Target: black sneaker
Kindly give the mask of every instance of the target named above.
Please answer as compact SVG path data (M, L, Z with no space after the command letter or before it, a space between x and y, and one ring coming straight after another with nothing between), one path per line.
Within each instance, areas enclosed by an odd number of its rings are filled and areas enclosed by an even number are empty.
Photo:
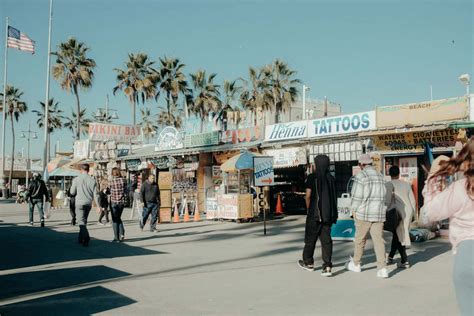
M45 227L45 224L43 220L41 223L41 227Z
M312 264L305 264L303 260L298 260L297 264L298 264L299 267L305 270L310 271L314 271L314 265Z
M321 275L327 277L331 277L333 275L331 269L331 267L327 267L322 270Z
M409 262L405 262L403 263L399 263L398 262L397 267L402 269L406 269L410 268L410 266Z

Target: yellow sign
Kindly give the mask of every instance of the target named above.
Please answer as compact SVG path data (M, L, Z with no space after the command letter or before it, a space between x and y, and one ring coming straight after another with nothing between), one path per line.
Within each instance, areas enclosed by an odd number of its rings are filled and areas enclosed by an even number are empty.
M457 139L459 131L455 129L445 129L447 130L425 131L397 134L390 134L378 135L374 137L376 149L379 150L406 151L424 150L424 143L430 144L434 147L449 147L454 146Z

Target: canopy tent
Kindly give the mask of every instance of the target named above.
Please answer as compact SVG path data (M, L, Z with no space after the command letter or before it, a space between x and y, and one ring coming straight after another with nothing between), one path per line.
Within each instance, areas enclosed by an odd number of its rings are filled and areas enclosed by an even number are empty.
M254 167L253 162L253 158L256 156L262 156L261 154L253 152L247 151L241 153L234 156L221 165L221 170L225 172L236 172L239 170L249 169L253 169Z

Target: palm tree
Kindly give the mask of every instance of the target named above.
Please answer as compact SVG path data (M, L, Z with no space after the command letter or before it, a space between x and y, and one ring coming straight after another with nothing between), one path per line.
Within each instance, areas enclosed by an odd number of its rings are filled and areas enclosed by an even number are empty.
M221 121L221 123L228 118L228 111L234 111L239 108L234 102L239 98L240 94L243 90L243 87L239 85L238 81L244 81L240 78L232 81L224 80L223 89L224 94L223 98L223 102L220 110L217 114L217 120ZM238 116L236 121L237 125L240 121L240 116Z
M80 129L79 134L86 135L88 132L89 124L92 123L92 119L86 118L86 108L82 108L79 113L79 117L77 114L78 113L71 109L72 117L65 117L65 122L63 125L63 127L68 129L73 132L74 136L78 134L77 129L77 122L79 122Z
M294 78L297 72L291 69L286 62L277 59L271 64L263 67L262 72L266 88L271 91L273 102L273 109L275 112L275 123L279 123L280 112L286 112L296 100L298 95L298 87L301 82L299 79Z
M62 89L73 93L76 97L76 114L81 109L78 91L80 87L84 90L91 88L94 75L94 68L96 67L96 63L93 59L86 57L89 50L83 42L79 42L74 38L70 38L69 40L60 44L57 52L51 53L56 56L56 63L53 67L53 76L60 84ZM77 117L76 128L76 140L80 139L80 127L79 117Z
M257 124L257 112L262 111L267 111L271 109L273 105L273 100L271 91L267 88L268 84L264 75L262 69L257 69L249 66L249 81L245 81L245 85L240 96L240 101L243 108L252 112L254 116L254 123Z
M183 95L186 101L186 96L190 94L186 77L182 70L186 66L180 62L180 60L176 58L169 58L165 57L160 59L161 66L158 71L160 80L159 87L156 97L158 99L160 93L163 93L165 97L167 105L167 116L169 119L172 115L172 111L173 107L176 108L179 96Z
M48 125L49 133L51 133L55 130L61 129L63 126L63 120L66 118L62 115L63 111L59 107L59 102L55 101L54 102L54 98L50 98L48 104L49 110ZM36 113L38 117L37 122L39 128L44 128L45 106L45 102L39 102L41 106L41 110L33 110L32 112Z
M158 72L151 67L155 63L150 60L146 54L142 53L135 54L131 53L128 55L128 59L125 64L125 69L120 69L116 68L113 70L117 72L117 85L113 89L114 96L118 90L122 90L128 98L131 105L132 105L133 125L136 126L136 105L140 103L140 100L143 104L147 100L156 96L157 92L156 84L157 85L159 81Z
M164 127L169 126L173 126L178 129L182 127L183 122L182 115L182 110L177 108L176 106L173 106L170 112L164 109L158 114L157 123L159 126Z
M153 136L156 132L158 128L156 124L154 122L152 118L151 110L148 108L144 108L146 109L140 109L142 120L140 126L141 124L141 130L145 139L148 143L149 138Z
M15 121L18 122L21 115L26 112L28 108L26 102L22 101L21 99L24 93L19 90L19 89L12 86L7 86L6 91L6 106L3 106L3 93L0 93L1 100L0 103L3 110L6 110L6 115L10 117L11 126L12 132L12 141L11 162L9 178L9 186L11 189L12 182L12 178L14 166L15 140L16 140L15 133Z
M213 73L207 76L205 70L199 70L195 73L190 75L192 80L193 88L193 100L191 106L191 112L197 115L201 120L201 132L203 127L203 123L209 116L209 114L218 112L222 103L219 98L220 94L219 89L220 86L214 83L214 80L217 74Z

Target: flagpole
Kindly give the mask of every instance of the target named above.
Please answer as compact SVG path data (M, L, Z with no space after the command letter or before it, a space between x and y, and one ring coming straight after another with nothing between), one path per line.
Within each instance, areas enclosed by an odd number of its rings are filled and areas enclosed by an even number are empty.
M3 98L2 121L2 142L1 146L2 164L0 174L0 189L4 188L4 181L5 159L5 133L6 127L6 101L7 79L7 70L8 48L8 31L9 19L10 18L6 17L5 40L5 49L4 72L4 76L3 85L4 83L3 92ZM7 197L3 194L7 190L2 190L2 198L4 199Z
M49 96L50 74L50 66L51 44L51 40L52 18L52 10L53 0L50 0L49 21L48 45L47 62L47 67L46 90L45 112L44 137L44 143L43 166L43 172L46 173L47 166L49 154Z

